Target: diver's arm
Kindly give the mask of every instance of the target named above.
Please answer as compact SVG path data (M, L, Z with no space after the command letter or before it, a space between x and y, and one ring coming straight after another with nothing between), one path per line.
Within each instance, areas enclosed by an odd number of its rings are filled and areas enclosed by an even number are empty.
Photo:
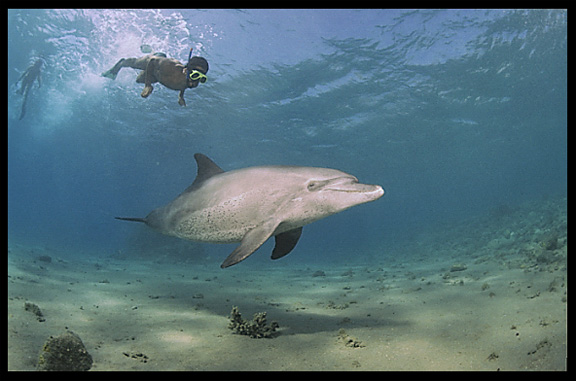
M22 80L23 78L27 73L27 71L26 71L23 73L22 74L15 83L16 84Z
M184 94L185 90L184 89L179 91L178 101L179 105L184 106L186 106L186 103L184 98Z
M16 85L23 80L24 77L29 73L29 69L26 69L21 75L18 79L14 84L15 85ZM23 83L20 90L22 93L23 89Z

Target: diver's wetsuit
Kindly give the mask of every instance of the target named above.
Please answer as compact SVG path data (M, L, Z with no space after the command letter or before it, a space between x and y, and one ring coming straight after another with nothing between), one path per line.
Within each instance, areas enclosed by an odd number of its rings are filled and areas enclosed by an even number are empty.
M41 80L41 68L43 63L41 59L38 59L35 63L26 69L26 70L18 80L16 83L21 82L20 87L19 93L24 95L21 111L19 119L20 121L24 117L26 112L26 108L29 92L33 84L37 79L38 83L38 88L40 88L42 83Z

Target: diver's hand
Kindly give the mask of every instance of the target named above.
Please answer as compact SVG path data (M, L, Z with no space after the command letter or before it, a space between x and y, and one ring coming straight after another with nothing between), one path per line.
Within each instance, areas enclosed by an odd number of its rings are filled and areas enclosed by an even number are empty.
M151 86L146 86L143 90L141 94L141 95L143 98L147 98L152 92L153 91L153 87L150 85Z
M186 106L186 103L183 97L179 97L178 102L180 106Z

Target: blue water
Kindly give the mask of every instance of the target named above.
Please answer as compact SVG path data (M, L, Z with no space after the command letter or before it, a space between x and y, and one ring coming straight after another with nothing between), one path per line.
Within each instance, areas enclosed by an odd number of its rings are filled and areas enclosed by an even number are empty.
M427 228L480 215L500 206L567 195L567 12L563 10L84 10L8 10L8 236L11 241L65 249L79 255L111 254L132 249L137 239L161 239L143 226L114 220L114 216L145 216L149 211L170 201L193 181L196 171L193 153L204 152L225 170L265 164L286 164L334 167L357 176L361 182L384 186L385 197L305 227L301 241L293 253L281 260L290 263L335 259L352 251L361 257L364 251L381 252ZM186 91L187 108L178 106L177 93L158 84L148 99L140 98L143 85L136 83L137 70L123 68L115 82L99 76L121 58L140 56L142 43L184 62L191 47L211 63L207 83ZM24 70L41 56L44 61L42 87L31 89L26 116L19 121L22 98L13 86ZM235 245L202 245L202 249L212 254L217 267ZM269 244L254 255L248 260L269 260Z

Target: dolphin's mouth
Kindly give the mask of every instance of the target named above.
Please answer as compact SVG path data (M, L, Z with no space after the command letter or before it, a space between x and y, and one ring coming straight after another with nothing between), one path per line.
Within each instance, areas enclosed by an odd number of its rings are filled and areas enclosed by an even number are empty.
M374 195L380 194L379 197L385 193L382 187L378 185L374 185L366 184L359 183L358 179L354 177L343 177L336 179L332 180L325 190L329 191L333 191L349 193L376 194Z
M362 186L354 189L332 188L327 188L326 190L342 192L347 193L362 193L366 194L375 193L379 193L384 194L384 192L383 188L377 185L357 184Z

